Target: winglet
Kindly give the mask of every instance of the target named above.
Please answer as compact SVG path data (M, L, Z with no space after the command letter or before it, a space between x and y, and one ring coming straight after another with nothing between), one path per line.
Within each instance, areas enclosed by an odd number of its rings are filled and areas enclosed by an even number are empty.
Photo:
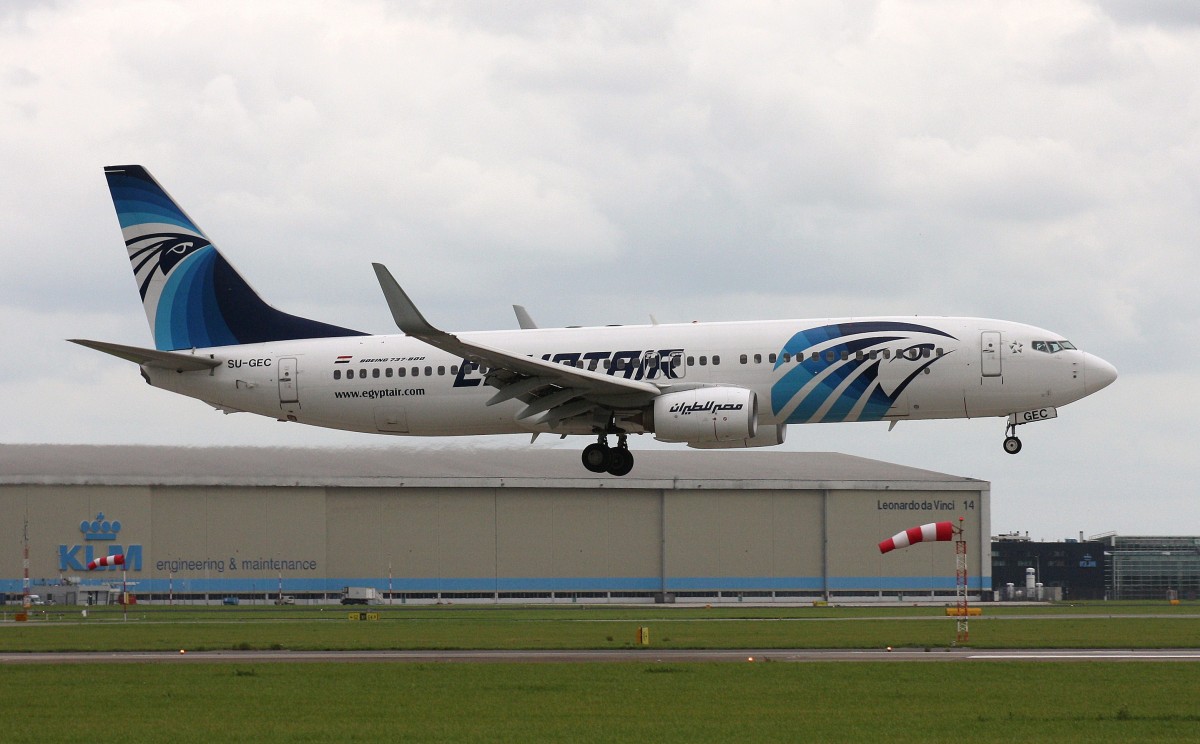
M512 305L513 309L521 329L536 329L538 327L524 306L520 305Z
M423 316L400 286L386 267L379 263L372 263L373 267L396 324L405 334L418 337L436 335L440 335L441 331L430 324Z

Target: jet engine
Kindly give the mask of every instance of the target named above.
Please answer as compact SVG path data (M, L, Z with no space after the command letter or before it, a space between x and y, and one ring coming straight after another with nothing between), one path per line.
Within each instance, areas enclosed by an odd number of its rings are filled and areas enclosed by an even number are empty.
M706 387L660 395L654 400L653 419L655 438L667 442L703 443L736 442L755 438L757 429L757 396L752 390L738 387Z

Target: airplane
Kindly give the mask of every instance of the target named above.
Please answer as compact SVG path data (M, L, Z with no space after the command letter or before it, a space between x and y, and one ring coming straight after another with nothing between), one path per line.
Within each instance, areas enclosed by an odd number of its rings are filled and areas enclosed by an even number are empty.
M450 333L429 323L383 264L372 265L400 335L375 335L288 314L266 304L143 166L106 166L105 174L154 341L153 349L82 339L70 341L138 364L147 384L206 402L224 413L245 412L323 427L391 435L458 436L522 433L594 437L581 453L587 471L623 476L634 468L627 437L637 433L703 450L782 445L789 424L882 421L1007 417L1003 450L1014 455L1022 449L1016 427L1057 417L1057 409L1109 386L1118 376L1113 365L1074 346L1060 334L1016 322L975 318L914 316L689 323L567 328L539 328L522 306L514 306L521 329Z

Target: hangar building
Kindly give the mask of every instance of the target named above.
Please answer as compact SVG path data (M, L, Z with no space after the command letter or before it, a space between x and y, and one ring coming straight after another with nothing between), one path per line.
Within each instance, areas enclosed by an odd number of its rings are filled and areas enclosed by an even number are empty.
M119 570L100 576L85 569L90 558L125 552L131 592L141 601L218 601L227 596L270 602L282 593L303 601L336 601L346 587L374 587L386 602L487 601L684 602L953 597L955 585L954 549L949 544L921 545L881 556L876 544L897 532L926 522L964 519L972 595L991 589L989 483L834 453L638 451L635 471L623 479L584 471L575 451L531 449L290 449L8 445L0 448L0 589L12 598L22 592L23 533L27 522L32 590L51 584L95 585L120 581Z

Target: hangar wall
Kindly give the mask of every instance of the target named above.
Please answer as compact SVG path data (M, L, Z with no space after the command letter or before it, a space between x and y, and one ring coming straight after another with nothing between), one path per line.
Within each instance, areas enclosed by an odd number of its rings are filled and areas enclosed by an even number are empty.
M0 559L0 591L21 592L21 519L27 514L34 586L74 576L88 583L119 580L119 572L100 578L82 569L90 558L124 550L130 558L129 577L140 600L205 601L231 595L268 600L281 592L301 598L334 599L345 586L373 586L397 602L446 599L670 601L951 595L955 577L952 545L920 546L880 556L876 543L898 531L930 521L965 519L972 593L991 588L987 483L834 454L639 452L639 471L625 479L584 475L573 452L526 450L472 458L474 471L465 474L454 458L399 465L383 450L356 464L311 451L269 455L221 450L190 451L186 459L152 448L90 448L129 451L53 456L0 461L0 507L4 552ZM122 470L109 462L162 463Z

